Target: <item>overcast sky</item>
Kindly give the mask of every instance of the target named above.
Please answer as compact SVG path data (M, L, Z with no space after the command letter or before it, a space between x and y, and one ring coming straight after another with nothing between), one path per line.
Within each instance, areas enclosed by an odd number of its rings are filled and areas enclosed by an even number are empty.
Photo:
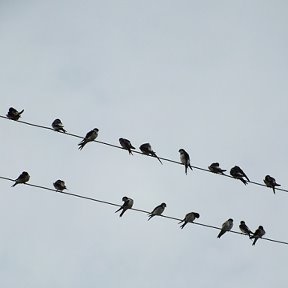
M288 188L287 171L287 108L288 102L287 15L288 1L68 1L1 1L0 8L0 73L1 115L6 115L8 108L25 109L21 120L49 126L55 118L60 118L69 132L84 135L96 126L99 130L98 140L118 144L118 137L128 138L136 148L149 141L159 156L178 160L180 147L190 154L192 165L205 167L217 161L228 171L235 165L239 165L252 181L262 182L266 174L273 176L284 188ZM175 221L157 217L148 222L145 214L127 211L121 219L115 212L116 208L22 185L11 188L12 183L0 180L0 287L8 288L149 287L219 287L223 288L262 287L287 288L287 246L259 240L254 248L247 237L229 233L217 240L218 231L190 224L181 230ZM77 150L78 139L56 133L0 119L2 156L0 176L15 178L25 169L31 176L30 183L51 187L55 180L64 179L70 192L120 204L123 196L134 198L134 207L150 211L162 202L168 204L164 214L181 218L188 212L194 211L200 214L199 222L219 226L229 218L234 218L234 230L238 230L239 222L244 219L252 230L263 224L267 238L288 241L287 212L288 194L251 184L244 186L240 181L195 170L184 174L184 167L165 162L163 166L155 159L96 144L87 144L82 151Z

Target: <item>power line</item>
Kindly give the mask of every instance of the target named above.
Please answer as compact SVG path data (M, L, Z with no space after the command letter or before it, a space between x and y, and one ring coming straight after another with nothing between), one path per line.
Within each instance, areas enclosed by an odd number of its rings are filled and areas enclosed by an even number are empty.
M67 133L58 132L56 131L52 128L45 126L28 122L20 120L16 121L11 120L5 116L0 115L0 118L23 124L34 127L53 131L64 135L71 136L77 138L82 139L85 137L79 135L66 132ZM122 150L126 150L120 146L116 145L110 143L97 140L94 140L93 142L104 145L109 146L113 148L117 148ZM162 157L157 157L160 159L164 161L169 162L174 164L183 165L181 162L166 158ZM216 174L209 170L205 168L191 165L194 169L211 173ZM263 187L268 188L266 185L258 182L252 181L247 182L249 183ZM133 152L134 153L143 155L154 158L154 156L145 154L136 150L132 150ZM286 189L275 187L275 191L276 190L288 193L288 189ZM218 175L234 179L232 176L225 174L217 174Z
M79 198L86 200L97 202L101 204L103 204L117 207L121 207L123 205L116 204L112 202L101 200L95 198L84 196L77 194L68 192L60 191L47 187L39 185L38 185L26 183L24 185L45 190L63 194L66 195ZM191 224L197 225L203 227L218 230L222 230L219 227L202 223L198 222L192 222ZM261 238L260 239L280 244L288 245L288 242L284 241L277 240L269 238L263 238L265 237ZM181 221L184 220L176 217L175 217L164 215L158 215L164 218L165 218L176 221ZM142 209L131 208L128 210L130 210L142 213L149 214L151 211L144 210ZM0 180L1 179L8 181L15 182L15 180L11 178L0 176ZM240 232L231 230L232 231L227 231L229 232L247 237L249 237L248 236Z

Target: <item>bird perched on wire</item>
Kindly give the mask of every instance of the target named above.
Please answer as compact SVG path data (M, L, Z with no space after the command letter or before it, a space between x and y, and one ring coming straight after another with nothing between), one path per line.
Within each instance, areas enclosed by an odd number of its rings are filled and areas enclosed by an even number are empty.
M217 174L221 174L223 175L226 170L220 168L219 164L218 162L214 162L216 163L212 163L209 167L208 165L208 169L212 172Z
M53 183L54 188L58 191L62 191L61 192L66 189L67 189L67 188L64 181L59 179Z
M122 217L126 210L131 209L134 203L133 199L129 198L125 196L122 199L122 201L124 201L123 205L117 210L114 212L116 213L121 210L122 210L122 211L119 216L120 217Z
M190 164L190 157L188 153L183 149L179 149L180 157L180 161L185 167L185 174L187 175L188 166L191 170L193 170L191 165Z
M95 128L94 129L88 132L84 138L78 145L79 146L78 149L81 150L82 150L85 145L89 142L90 142L94 141L97 137L98 135L99 129Z
M13 187L17 185L18 184L23 184L29 181L30 177L31 176L27 173L29 172L23 171L20 175L15 181L15 183L10 187Z
M247 176L239 166L234 166L230 171L230 175L236 179L238 179L244 183L246 185L248 180L248 182L250 182L249 178ZM247 180L247 182L244 178L244 176Z
M132 151L131 150L131 149L135 149L136 148L132 146L131 142L127 139L123 138L119 138L119 142L123 149L124 149L128 150L129 154L133 155Z
M250 236L250 239L254 239L253 243L251 244L254 245L255 245L258 239L263 237L265 235L265 231L263 227L263 226L260 225L253 234L254 235Z
M276 182L275 178L271 177L270 175L266 175L264 180L263 180L267 187L269 187L273 189L274 195L275 193L275 187L277 186L281 186L280 184L276 183Z
M240 221L240 223L239 228L242 233L248 235L250 237L253 233L248 227L245 222L246 221Z
M55 119L52 124L52 127L55 131L60 132L66 133L66 129L65 131L64 126L62 123L60 119Z
M18 112L15 108L11 107L10 107L8 112L6 116L8 117L6 118L8 118L15 121L20 120L18 119L22 116L20 115L24 112L24 108L22 111Z
M220 238L225 232L226 234L226 232L231 230L233 226L233 219L229 218L231 219L229 219L225 222L222 225L221 231L220 232L217 237L218 238Z
M155 207L151 213L149 213L149 216L148 221L153 217L157 215L161 215L165 209L166 207L166 203L161 203L159 206Z
M139 148L143 154L150 155L157 158L160 163L163 164L160 159L152 149L151 145L149 144L151 143L145 143L143 144L139 147Z
M180 227L182 229L184 228L187 223L193 223L195 219L200 217L201 216L197 213L195 212L191 212L187 214L186 214L183 220L178 223L178 224L183 223Z

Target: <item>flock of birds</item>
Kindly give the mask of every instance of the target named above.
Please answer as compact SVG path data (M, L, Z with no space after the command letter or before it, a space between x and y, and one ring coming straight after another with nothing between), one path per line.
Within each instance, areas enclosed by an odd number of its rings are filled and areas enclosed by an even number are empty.
M265 235L265 229L260 225L253 233L243 221L241 221L239 227L240 231L244 234L249 236L250 239L254 239L252 245L256 244L257 240ZM99 128L94 128L86 134L86 135L78 145L78 149L82 150L87 143L92 142L98 137ZM250 180L244 172L239 166L234 166L230 171L230 175L234 178L239 180L246 185ZM183 149L179 149L180 157L180 162L185 166L185 173L187 176L188 168L193 170L190 161L190 155ZM133 199L124 196L121 200L125 203L114 213L121 211L119 216L122 217L126 210L131 209L134 203ZM153 150L150 143L144 143L139 148L142 153L157 158L160 163L163 164L160 159ZM200 217L199 213L193 212L186 214L183 220L179 222L179 224L184 223L179 227L183 229L187 223L193 223L194 220ZM10 107L6 117L14 121L18 121L25 109L18 112L14 107ZM230 218L222 224L221 230L217 237L219 238L233 228L233 219ZM267 187L272 188L275 195L275 187L280 186L273 177L267 174L263 180ZM132 149L135 149L129 140L124 138L119 138L119 143L123 149L128 150L129 154L133 155ZM162 202L159 206L155 207L149 215L148 220L155 216L160 215L165 211L166 204ZM19 184L23 184L29 181L30 177L27 171L23 171L12 186L13 187ZM60 119L55 119L52 124L52 128L57 132L66 133L64 126ZM211 164L208 168L211 172L218 174L224 174L225 170L220 168L219 162L216 162ZM59 179L52 184L57 191L61 191L67 189L64 181Z

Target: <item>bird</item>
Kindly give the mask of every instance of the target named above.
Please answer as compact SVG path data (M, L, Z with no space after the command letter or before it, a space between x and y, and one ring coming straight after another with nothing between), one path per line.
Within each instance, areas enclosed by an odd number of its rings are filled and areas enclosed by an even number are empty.
M151 145L149 144L151 143L145 143L143 144L139 147L139 148L143 154L150 155L157 158L160 163L163 164L160 159L152 149Z
M239 230L240 228L241 232L249 236L250 237L253 233L248 227L245 223L245 221L240 221Z
M59 179L53 183L53 185L57 191L61 191L61 193L64 189L68 189L67 188L64 181Z
M61 120L57 118L57 119L54 120L52 124L52 127L55 131L60 132L66 133L66 129L65 131L64 126L61 121Z
M244 183L246 185L248 180L248 182L250 182L249 178L247 176L239 166L234 166L230 171L230 175L236 179L238 179ZM244 176L247 180L247 182L244 178Z
M23 171L20 175L15 181L15 182L11 187L17 186L16 185L21 183L23 184L29 181L30 177L31 176L27 173L29 172Z
M220 232L217 237L218 238L220 238L225 232L226 234L226 232L231 230L233 226L233 219L229 218L231 219L229 219L225 222L222 224L222 228Z
M156 215L161 215L165 209L166 207L166 203L161 203L159 206L155 207L151 213L149 213L149 216L148 221L153 217Z
M131 150L131 149L135 149L136 148L132 146L131 142L127 139L123 138L119 138L119 142L123 149L124 149L128 150L129 154L133 155L132 151Z
M93 130L89 131L83 139L78 145L79 146L78 149L81 150L82 150L85 145L89 142L90 142L94 141L97 137L98 135L99 129L95 128Z
M129 198L125 196L122 199L122 201L124 201L123 205L117 210L114 212L116 213L121 210L122 210L122 211L119 216L120 217L122 217L126 210L131 209L134 203L133 199Z
M190 164L190 158L188 153L183 149L179 149L180 156L180 160L183 165L185 166L185 173L187 176L187 171L188 167L192 170L193 170L191 165Z
M254 246L259 238L261 238L265 235L265 231L263 227L263 226L260 225L253 234L254 235L250 236L250 239L254 239L253 243L251 244Z
M214 162L216 163L212 163L209 167L208 165L208 169L212 172L217 174L221 174L223 175L226 170L220 168L219 164L218 162Z
M178 223L178 224L183 223L180 227L182 229L184 228L186 224L190 222L191 223L197 218L201 217L200 216L198 213L194 212L189 212L191 213L186 214L183 220Z
M15 108L11 107L10 107L8 112L6 116L8 117L6 118L10 118L9 119L17 121L22 116L20 115L24 112L24 108L22 111L18 112Z
M275 178L271 177L270 175L266 175L264 180L263 180L267 187L269 187L273 189L274 195L275 193L275 187L277 186L281 186L280 184L276 183L276 182Z

